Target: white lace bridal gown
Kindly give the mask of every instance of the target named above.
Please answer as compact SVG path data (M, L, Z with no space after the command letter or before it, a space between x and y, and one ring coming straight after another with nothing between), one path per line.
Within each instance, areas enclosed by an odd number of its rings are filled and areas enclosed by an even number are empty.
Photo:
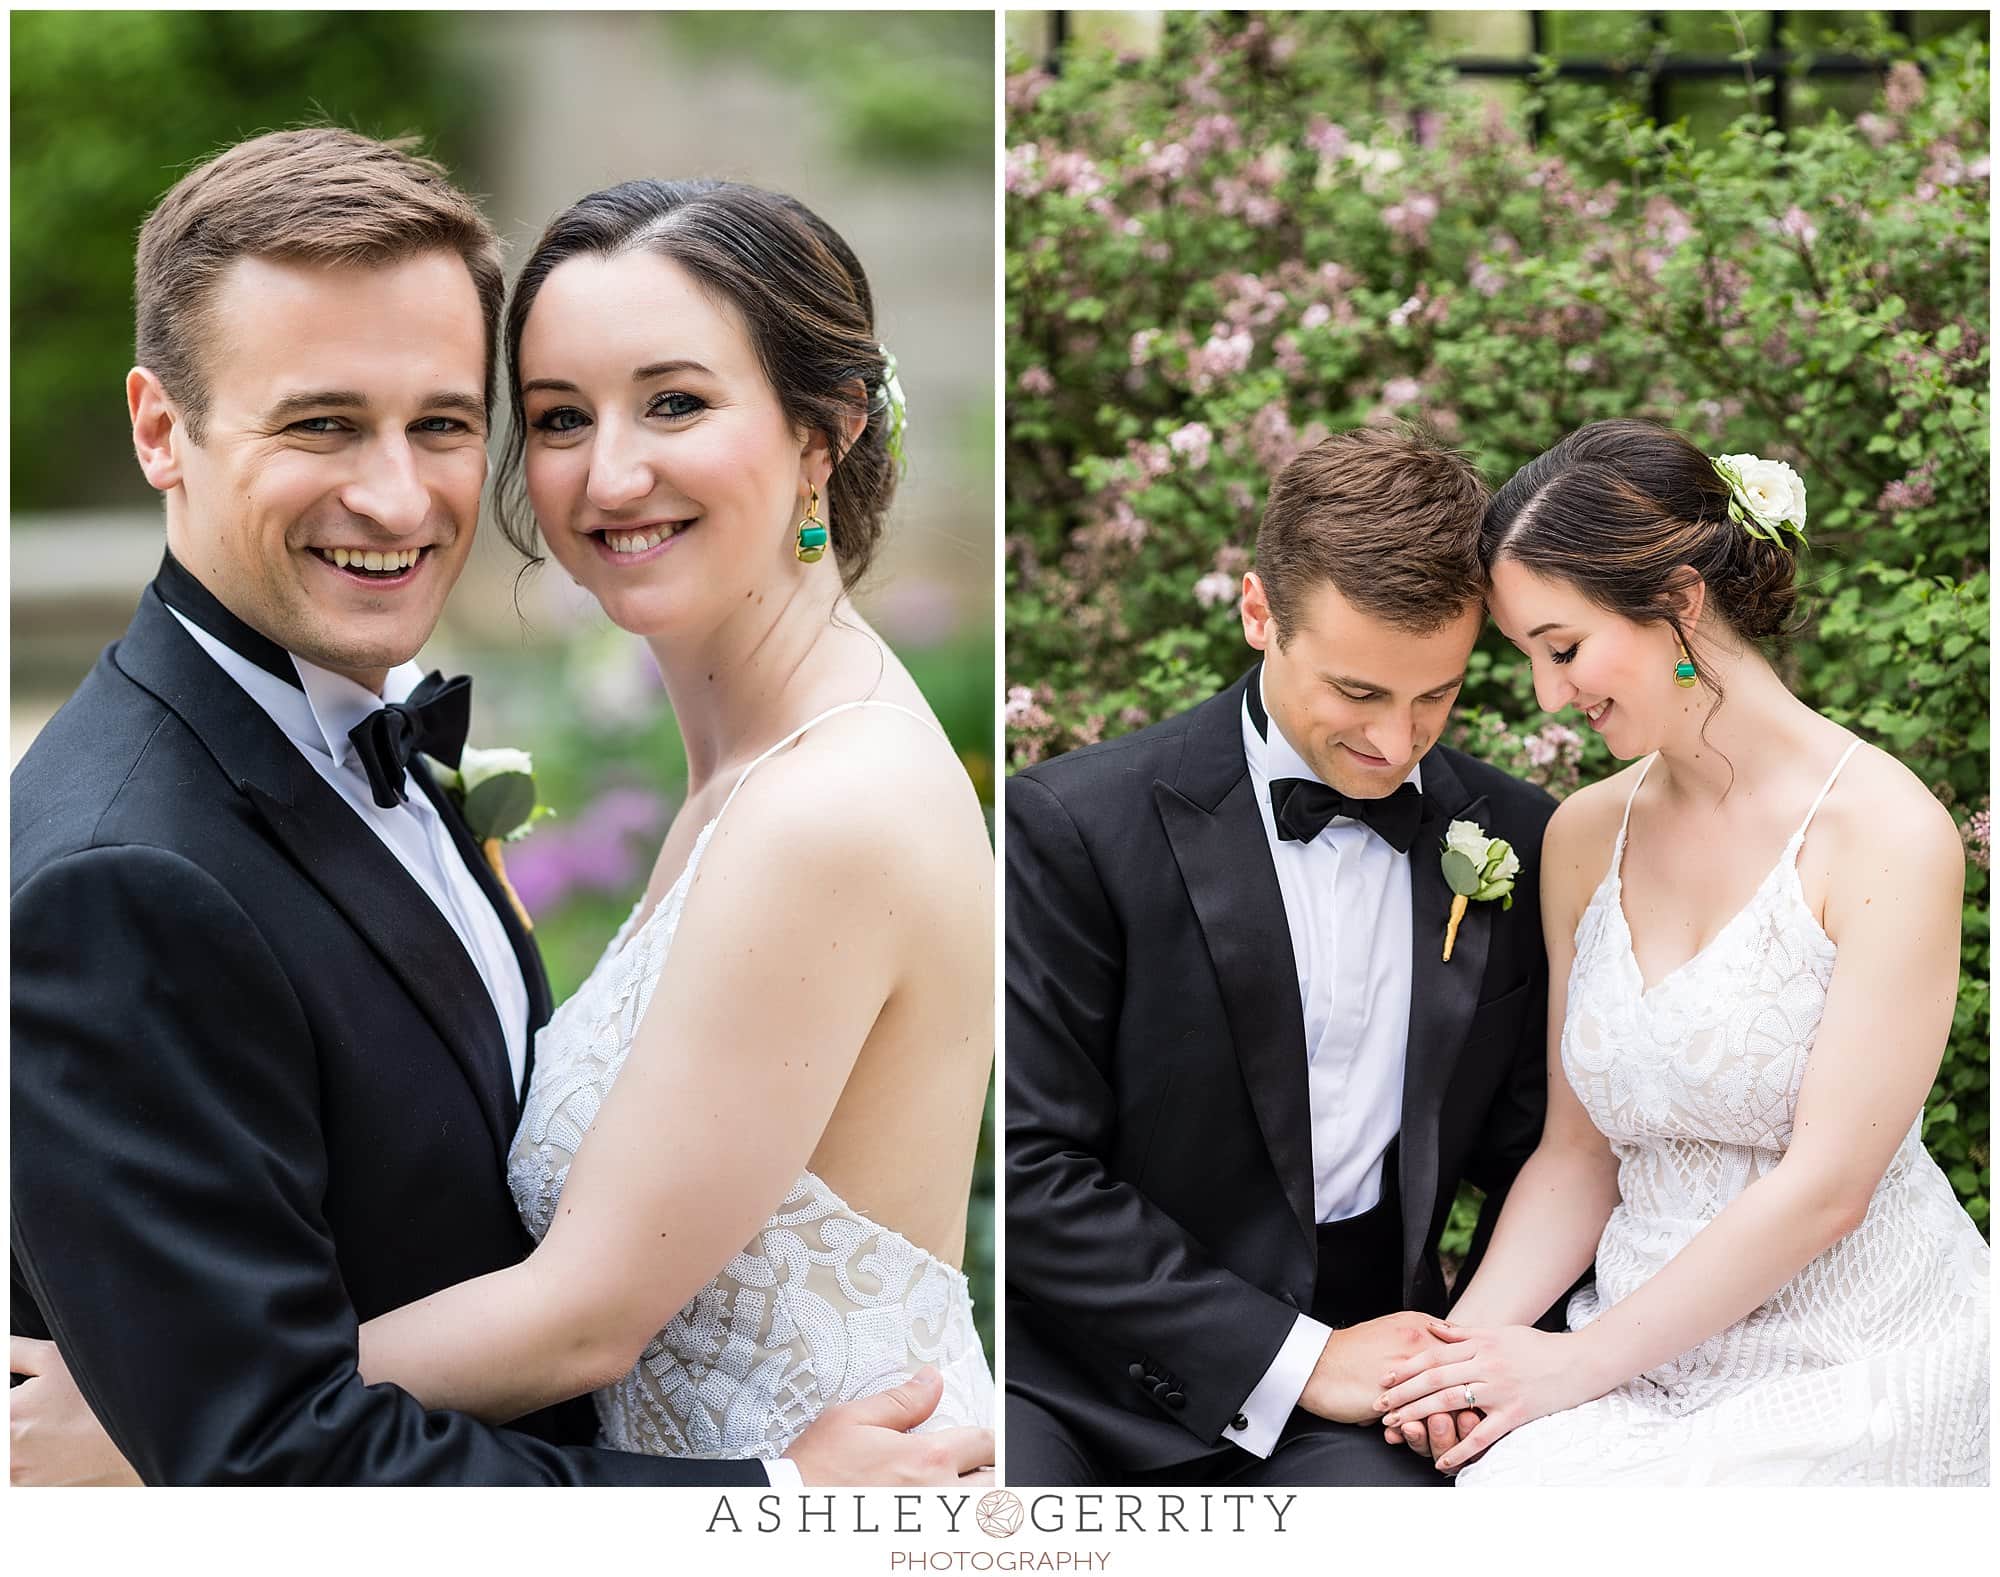
M1591 1403L1523 1425L1460 1474L1460 1484L1986 1484L1989 1472L1989 1250L1920 1140L1920 1119L1905 1135L1860 1224L1737 1324ZM1569 1326L1580 1329L1652 1277L1734 1198L1783 1158L1837 952L1805 904L1795 864L1811 819L1855 747L1851 745L1757 893L1699 954L1649 989L1644 987L1622 906L1620 872L1630 800L1608 871L1578 925L1560 1052L1569 1082L1618 1158L1619 1198L1597 1246L1595 1286L1571 1300Z
M762 1229L649 1343L631 1372L594 1395L606 1445L647 1454L713 1458L776 1457L824 1408L889 1388L928 1363L940 1368L944 1396L925 1428L992 1423L993 1381L973 1320L970 1289L963 1274L853 1209L808 1169ZM518 1209L538 1242L553 1218L570 1163L617 1076L652 999L698 865L723 814L752 770L825 718L864 705L908 711L889 702L855 702L823 712L754 761L699 836L677 881L642 925L636 908L578 992L560 1007L537 1039L534 1074L510 1157L509 1178Z

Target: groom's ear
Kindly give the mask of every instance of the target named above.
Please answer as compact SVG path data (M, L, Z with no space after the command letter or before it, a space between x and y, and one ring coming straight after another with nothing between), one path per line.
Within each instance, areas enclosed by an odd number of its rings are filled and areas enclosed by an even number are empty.
M1271 611L1267 594L1259 576L1253 570L1243 576L1240 610L1246 641L1254 649L1265 652L1277 643L1275 618Z
M179 413L156 375L146 367L135 367L128 372L126 389L136 457L147 482L157 490L166 493L181 484L179 445L186 441L186 430Z

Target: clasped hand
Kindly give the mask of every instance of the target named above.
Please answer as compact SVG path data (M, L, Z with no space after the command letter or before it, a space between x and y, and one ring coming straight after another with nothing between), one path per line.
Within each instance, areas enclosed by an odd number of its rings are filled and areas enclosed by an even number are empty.
M1449 1432L1457 1435L1435 1459L1440 1472L1456 1472L1512 1430L1537 1418L1592 1400L1605 1389L1579 1360L1575 1337L1518 1325L1471 1330L1433 1319L1428 1329L1443 1351L1432 1348L1387 1368L1376 1406L1390 1441L1408 1440L1411 1429L1423 1432L1427 1444L1437 1445L1443 1433L1435 1421L1450 1420Z

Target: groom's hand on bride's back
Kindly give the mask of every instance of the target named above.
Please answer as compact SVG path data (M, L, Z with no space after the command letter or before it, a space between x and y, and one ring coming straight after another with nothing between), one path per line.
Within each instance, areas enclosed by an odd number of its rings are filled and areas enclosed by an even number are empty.
M932 1415L942 1397L943 1381L934 1368L927 1368L892 1390L827 1409L784 1453L797 1467L806 1486L941 1485L991 1482L995 1452L991 1429L960 1427L915 1434L907 1433Z
M1300 1397L1299 1406L1320 1417L1347 1424L1376 1424L1381 1420L1376 1400L1383 1395L1390 1373L1408 1359L1448 1354L1449 1348L1431 1333L1432 1317L1407 1310L1332 1331Z

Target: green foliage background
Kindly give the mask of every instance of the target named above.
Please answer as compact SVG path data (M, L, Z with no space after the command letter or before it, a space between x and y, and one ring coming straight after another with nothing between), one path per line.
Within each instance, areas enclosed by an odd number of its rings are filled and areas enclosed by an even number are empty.
M1269 476L1319 435L1417 415L1469 450L1495 486L1574 427L1608 416L1647 416L1679 427L1710 453L1749 452L1790 460L1810 488L1809 623L1779 663L1806 701L1908 763L1960 820L1969 855L1958 1013L1925 1119L1925 1139L1982 1228L1988 1213L1989 325L1988 53L1982 30L1950 34L1915 52L1864 21L1848 43L1886 65L1854 120L1825 110L1806 81L1791 83L1792 131L1781 135L1763 114L1772 86L1744 70L1729 123L1711 135L1650 123L1637 100L1541 77L1514 107L1460 88L1429 45L1421 16L1170 13L1159 49L1142 55L1073 48L1055 78L1024 59L1010 61L1007 175L1008 756L1014 767L1152 722L1210 694L1246 666L1233 588L1248 560ZM1561 794L1614 768L1598 738L1537 717L1528 668L1490 629L1473 657L1453 741ZM1537 108L1551 129L1538 147L1526 135Z

